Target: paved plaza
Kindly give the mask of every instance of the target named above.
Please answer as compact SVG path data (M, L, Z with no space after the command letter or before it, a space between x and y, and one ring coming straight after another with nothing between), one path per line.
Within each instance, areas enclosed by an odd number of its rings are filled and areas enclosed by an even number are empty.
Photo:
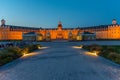
M38 50L33 53L29 54L31 55L26 55L21 58L16 60L1 67L0 68L0 80L120 80L120 65L114 63L101 57L88 55L89 54L85 54L86 51L83 50L78 48L74 48L72 47L76 45L81 43L73 42L43 42L41 43L44 47L45 46L48 48Z

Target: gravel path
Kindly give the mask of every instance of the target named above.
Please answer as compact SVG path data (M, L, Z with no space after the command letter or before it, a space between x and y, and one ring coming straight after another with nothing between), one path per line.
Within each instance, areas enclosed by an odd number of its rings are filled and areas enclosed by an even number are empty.
M87 55L84 50L80 49L76 49L71 46L73 46L77 43L71 42L45 42L47 43L41 43L41 44L49 47L46 49L40 50L33 53L30 54L32 55L27 55L4 66L3 65L0 69L0 80L120 80L120 65L118 65L112 62L101 57Z

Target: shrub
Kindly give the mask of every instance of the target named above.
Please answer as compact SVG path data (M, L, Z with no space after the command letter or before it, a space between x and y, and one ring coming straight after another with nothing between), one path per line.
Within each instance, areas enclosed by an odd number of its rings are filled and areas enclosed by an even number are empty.
M115 52L115 47L108 46L107 49L109 52Z
M43 47L39 44L36 44L37 50L39 47Z
M4 49L10 53L9 55L10 55L14 56L12 57L16 59L17 58L21 56L22 56L21 49L18 47L8 47Z
M6 64L7 63L14 60L13 59L12 57L7 57L1 60L0 61L0 65Z
M42 46L38 44L36 45L32 44L30 45L24 46L23 48L15 47L8 47L2 50L0 50L0 65L6 64L7 63L22 56L25 52L25 54L32 52L34 50L39 49L37 48Z
M29 48L27 46L25 49L24 47L21 51L22 54L25 55L23 54L28 54L29 52Z
M114 49L116 53L117 52L119 55L120 51L120 46L113 46L116 48Z
M120 64L120 53L119 55L120 51L120 46L101 46L94 44L93 45L87 46L83 46L83 48L88 50L92 52L97 51L99 51L98 55L102 56L108 59L112 60L112 61Z
M111 52L111 54L114 53L115 53L115 47L113 46L102 46L102 49L100 53L98 54L106 58L108 58L108 56Z
M113 52L112 52L108 54L108 58L112 60L115 60L117 58L118 54Z
M103 49L98 55L102 56L106 58L108 57L109 52L110 51L106 50Z
M120 56L116 58L115 61L116 63L120 64Z
M38 49L38 48L42 46L39 44L29 44L31 45L24 46L22 50L21 49L21 53L27 54L33 51Z
M96 44L92 44L91 46L90 44L90 50L91 52L95 51L99 51L99 53L102 49L102 47Z
M110 53L108 56L109 59L115 62L120 64L120 54L114 53Z
M0 55L0 60L4 58L4 57L8 57L7 56L8 51L4 50L1 50Z
M90 46L86 45L85 44L82 48L90 51Z

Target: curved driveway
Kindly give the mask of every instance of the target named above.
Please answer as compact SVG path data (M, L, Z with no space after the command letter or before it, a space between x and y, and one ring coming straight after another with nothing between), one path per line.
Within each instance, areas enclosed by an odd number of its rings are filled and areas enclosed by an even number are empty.
M120 80L120 65L118 65L112 62L101 57L90 56L84 53L86 51L79 49L75 49L71 47L74 46L78 43L70 42L48 42L44 43L43 41L42 45L46 46L50 47L49 48L37 51L33 53L30 54L32 55L27 55L6 65L0 68L0 80Z

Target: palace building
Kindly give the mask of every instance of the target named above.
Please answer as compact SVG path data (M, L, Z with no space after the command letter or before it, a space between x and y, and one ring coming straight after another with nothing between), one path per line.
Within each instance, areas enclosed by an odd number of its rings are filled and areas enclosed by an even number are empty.
M30 34L34 32L35 35L40 35L40 37L38 40L39 42L39 39L42 40L40 39L47 40L57 40L57 39L61 40L65 39L66 40L84 40L82 36L82 35L86 36L83 34L87 32L87 36L86 39L90 40L90 39L94 40L94 38L97 39L120 39L120 25L118 25L116 20L114 18L111 25L102 25L89 27L85 27L69 28L65 28L63 27L61 22L59 22L57 27L55 28L40 28L28 27L18 26L8 25L4 24L7 22L3 19L1 20L0 33L0 40L23 40L25 38L27 40L25 37L25 34L27 34L26 36L28 37L28 34L27 33L31 33ZM93 38L92 36L93 33ZM89 35L91 36L90 38ZM88 34L89 32L90 34ZM34 40L36 40L35 38Z

